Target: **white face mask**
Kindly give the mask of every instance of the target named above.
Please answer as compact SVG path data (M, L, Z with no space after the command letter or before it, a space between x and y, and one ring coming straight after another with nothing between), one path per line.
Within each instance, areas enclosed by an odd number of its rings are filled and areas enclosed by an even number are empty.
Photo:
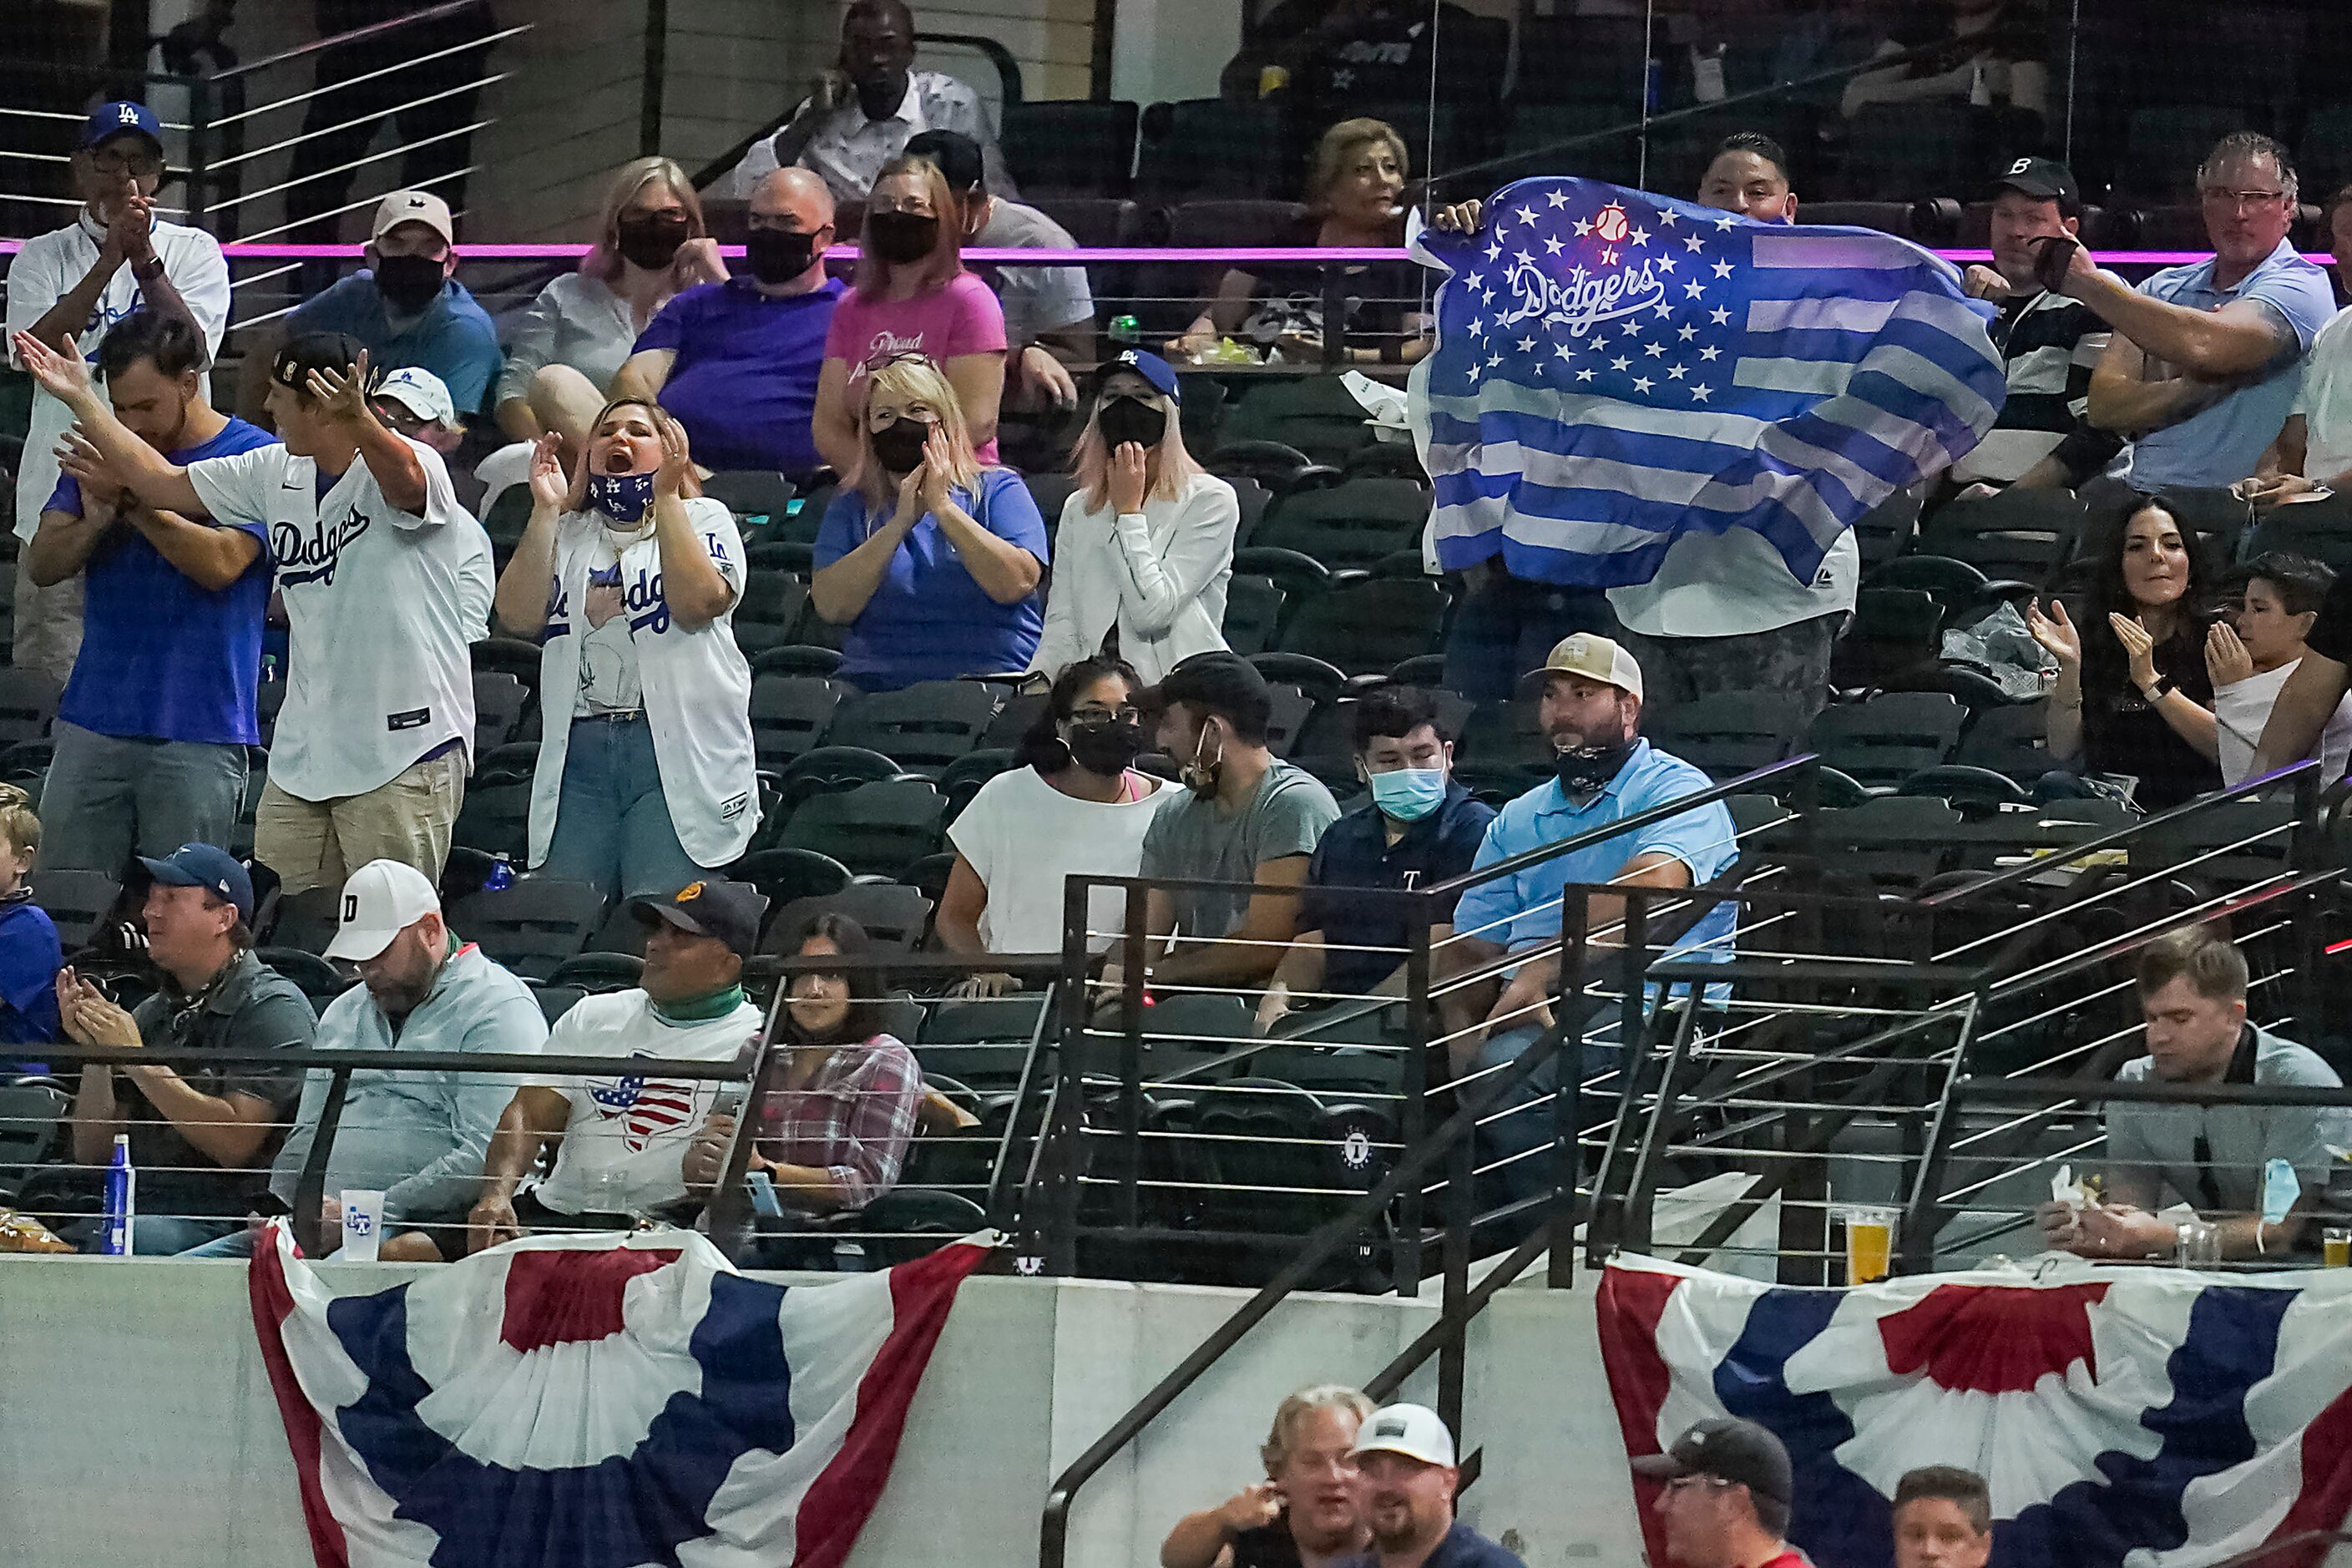
M1212 797L1216 794L1220 776L1223 744L1222 731L1213 729L1214 720L1203 723L1192 759L1179 769L1183 784L1198 796ZM1204 758L1201 752L1213 735L1215 740L1214 753Z

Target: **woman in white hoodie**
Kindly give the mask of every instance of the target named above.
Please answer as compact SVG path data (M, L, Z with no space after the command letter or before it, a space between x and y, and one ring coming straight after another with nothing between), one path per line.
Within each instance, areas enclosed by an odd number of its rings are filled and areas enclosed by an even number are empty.
M1202 470L1183 446L1178 378L1166 361L1145 351L1129 350L1105 368L1092 416L1074 451L1074 469L1079 484L1064 506L1043 633L1032 668L1051 677L1081 659L1109 650L1133 667L1146 684L1156 684L1175 664L1194 654L1225 649L1222 626L1239 520L1238 500L1230 484Z

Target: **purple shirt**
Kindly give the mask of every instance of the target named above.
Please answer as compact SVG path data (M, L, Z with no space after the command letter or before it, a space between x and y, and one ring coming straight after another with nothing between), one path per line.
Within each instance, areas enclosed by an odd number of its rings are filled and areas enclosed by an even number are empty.
M708 468L806 474L821 465L811 431L828 330L845 287L831 278L808 293L777 298L761 294L747 278L690 288L673 298L650 321L631 351L673 350L677 357L658 400L686 427L694 458Z
M265 614L271 588L272 562L267 528L257 521L217 524L253 535L262 545L253 563L227 588L207 591L173 566L130 524L119 521L100 539L85 567L84 641L58 705L58 719L102 735L217 744L257 744L256 694ZM174 466L238 454L274 444L274 437L234 416L210 442L165 454ZM67 475L44 509L79 518L84 513L79 482Z

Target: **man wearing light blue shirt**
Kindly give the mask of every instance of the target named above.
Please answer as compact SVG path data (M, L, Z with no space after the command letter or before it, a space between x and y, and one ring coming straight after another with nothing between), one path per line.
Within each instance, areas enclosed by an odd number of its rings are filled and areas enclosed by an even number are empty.
M2092 379L2088 401L2089 422L2132 438L2108 472L2144 494L2174 488L2227 487L2249 477L2293 410L2304 354L2336 309L2326 270L2297 253L2286 237L2297 209L2296 175L2285 150L2266 135L2240 132L2221 140L2197 174L2201 207L2215 255L2208 261L2162 270L2134 288L2074 250L2058 291L2084 304L2116 330Z

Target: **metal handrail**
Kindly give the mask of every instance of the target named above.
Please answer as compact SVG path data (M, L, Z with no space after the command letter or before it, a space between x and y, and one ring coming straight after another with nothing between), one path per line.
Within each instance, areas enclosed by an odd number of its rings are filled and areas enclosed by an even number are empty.
M241 63L205 79L214 82L236 79L317 54L330 48L405 29L427 22L482 9L481 0L445 0L441 3L405 15L321 37L252 61Z

